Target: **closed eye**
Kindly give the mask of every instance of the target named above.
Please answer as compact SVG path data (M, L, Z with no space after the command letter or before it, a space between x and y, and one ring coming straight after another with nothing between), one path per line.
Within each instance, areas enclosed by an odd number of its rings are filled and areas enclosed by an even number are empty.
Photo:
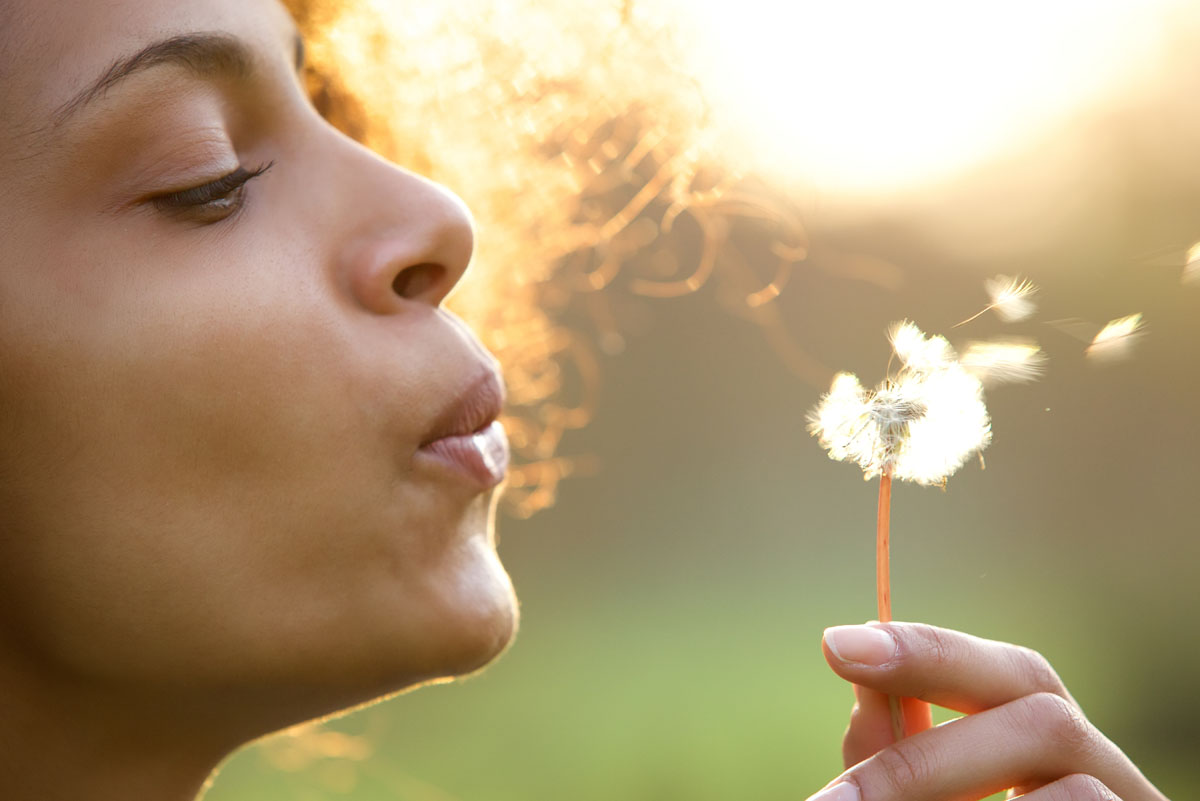
M221 221L236 213L244 204L245 186L249 181L267 172L274 163L270 162L252 170L240 167L232 172L213 181L194 187L151 197L150 202L161 211L192 222L205 225Z

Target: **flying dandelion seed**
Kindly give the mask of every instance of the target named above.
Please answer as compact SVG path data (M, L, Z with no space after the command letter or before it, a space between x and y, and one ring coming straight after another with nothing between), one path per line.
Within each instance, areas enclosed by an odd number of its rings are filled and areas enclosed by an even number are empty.
M986 342L975 342L968 345L959 362L968 372L976 376L985 386L1006 383L1021 383L1031 381L1039 377L1044 369L1046 357L1037 344L1027 340L997 340Z
M1030 280L1002 275L984 281L984 287L990 301L989 305L974 315L959 323L955 327L970 322L992 309L1005 322L1016 322L1026 319L1034 313L1036 306L1029 297L1037 292L1037 287Z
M1037 287L1030 281L1001 275L985 282L985 288L991 300L991 307L1006 323L1024 320L1032 314L1037 306L1028 297L1037 292Z
M1126 359L1131 355L1134 342L1144 334L1144 329L1141 312L1110 321L1094 338L1085 351L1086 356L1094 361L1111 362Z
M1196 284L1200 283L1200 243L1196 243L1188 251L1185 264L1182 275L1182 282L1185 284Z

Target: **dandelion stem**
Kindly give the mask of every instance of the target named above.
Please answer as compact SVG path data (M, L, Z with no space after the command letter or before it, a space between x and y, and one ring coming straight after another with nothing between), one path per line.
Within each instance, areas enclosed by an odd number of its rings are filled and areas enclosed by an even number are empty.
M884 470L880 477L877 523L877 611L879 622L886 623L892 621L891 608L889 543L892 476L890 467ZM888 695L894 740L902 740L905 732L904 715L899 696Z
M890 467L882 473L880 479L877 524L877 601L879 622L891 622L890 572L889 563L889 538L892 477Z

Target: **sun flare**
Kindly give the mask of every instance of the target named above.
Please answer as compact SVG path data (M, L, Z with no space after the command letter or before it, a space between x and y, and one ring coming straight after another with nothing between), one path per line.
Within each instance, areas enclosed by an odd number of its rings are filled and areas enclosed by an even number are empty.
M754 153L774 174L836 192L888 192L938 180L1027 142L1090 105L1123 89L1154 68L1156 55L1182 0L1013 0L1001 5L938 0L897 3L862 0L800 0L786 4L765 0L688 0L706 42L694 67L743 153Z

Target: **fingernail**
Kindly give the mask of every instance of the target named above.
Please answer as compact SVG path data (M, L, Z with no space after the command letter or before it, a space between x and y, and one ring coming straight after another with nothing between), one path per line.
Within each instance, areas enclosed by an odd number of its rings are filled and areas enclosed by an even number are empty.
M807 801L860 801L860 794L858 788L855 784L848 782L841 782L833 786L823 790L810 797Z
M896 651L896 642L888 632L879 628L868 626L838 626L826 629L824 636L825 642L836 657L843 662L874 666L882 665L894 658Z

